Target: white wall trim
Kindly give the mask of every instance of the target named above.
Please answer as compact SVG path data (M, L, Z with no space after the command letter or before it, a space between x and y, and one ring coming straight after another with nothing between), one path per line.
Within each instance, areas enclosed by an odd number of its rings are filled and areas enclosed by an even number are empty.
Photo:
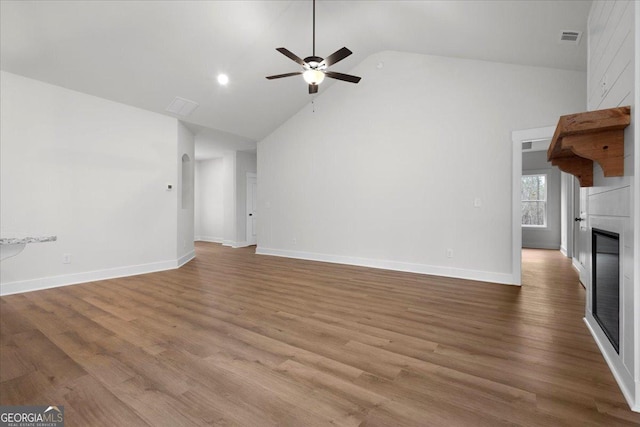
M633 230L633 236L632 243L635 254L633 258L634 262L633 274L634 298L633 304L635 316L633 344L635 359L634 366L635 380L635 394L636 400L632 408L635 412L640 412L640 261L639 263L640 255L640 78L637 71L640 70L640 54L638 50L640 46L640 3L636 1L633 5L635 8L635 52L634 57L635 67L634 90L634 105L632 106L633 116L632 121L634 124L633 136L634 140L634 176L631 180L632 184L631 188L632 212L631 218Z
M403 262L399 261L372 259L366 258L296 251L257 247L256 254L291 258L351 265L382 269L408 272L431 275L495 283L513 285L513 278L511 274L462 269Z
M181 257L177 260L177 268L181 267L187 263L195 258L195 249L189 252Z
M231 247L235 248L238 248L247 247L252 245L252 243L245 241L241 241L243 242L235 242L233 246Z
M517 130L512 132L512 275L511 284L521 285L522 240L521 221L521 203L520 184L522 173L522 142L525 141L549 138L553 136L555 130L554 126L545 127L523 130Z
M627 387L623 379L620 375L614 362L609 356L596 331L587 317L584 317L583 320L586 325L611 371L631 410L636 412L640 412L640 406L636 405L634 393ZM638 385L636 380L636 389L638 389Z
M524 248L539 249L555 250L558 251L558 250L562 251L562 249L558 244L539 242L531 242L531 244L521 246Z
M199 236L195 236L195 241L209 242L222 244L224 241L223 237L200 236Z
M569 257L568 252L566 247L561 246L559 250L560 250L560 251L565 257Z
M239 248L246 247L254 245L254 244L244 241L239 241L241 242L236 241L226 240L222 243L224 245L222 246L227 246L233 248Z
M566 256L569 258L573 259L574 255L574 212L575 208L574 203L575 199L574 190L574 176L561 171L561 186L562 184L562 177L565 176L566 217L561 220L566 221Z
M245 240L251 244L255 245L257 242L257 235L256 239L252 239L249 235L249 225L250 221L249 212L250 198L249 185L249 181L251 178L255 178L257 184L257 172L246 172L246 179L245 183L246 191L245 197L246 201L245 206L245 219L246 223L245 228Z
M4 296L13 294L66 286L102 280L105 280L150 273L175 269L183 265L194 257L192 252L177 260L172 260L100 270L72 274L47 277L22 281L18 281L0 284L0 296ZM185 258L192 257L181 263Z
M580 266L578 262L579 261L574 258L572 258L572 267L578 272L580 272Z

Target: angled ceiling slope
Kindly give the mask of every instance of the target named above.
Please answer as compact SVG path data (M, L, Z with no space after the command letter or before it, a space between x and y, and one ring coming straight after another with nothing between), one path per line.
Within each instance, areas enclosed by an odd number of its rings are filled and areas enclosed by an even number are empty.
M53 1L2 1L0 13L0 62L3 70L160 113L177 96L198 102L199 106L185 121L254 140L262 139L311 100L301 79L266 80L264 76L280 73L291 61L273 50L282 45L295 52L306 52L310 46L312 10L308 1L169 1L85 2ZM348 46L354 53L342 71L346 72L370 55L383 49L575 70L586 69L586 42L572 47L558 43L558 35L564 30L585 31L590 1L318 1L316 13L317 54L324 57L340 46ZM230 76L227 86L217 84L216 77L221 71ZM327 80L319 90L319 94L336 82Z

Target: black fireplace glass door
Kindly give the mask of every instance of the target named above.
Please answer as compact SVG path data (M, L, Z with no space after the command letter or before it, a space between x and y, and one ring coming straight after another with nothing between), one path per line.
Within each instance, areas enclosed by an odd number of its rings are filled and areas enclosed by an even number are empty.
M618 353L619 353L619 293L620 289L619 280L620 261L619 256L619 234L593 228L592 232L593 246L593 282L592 311L595 318Z

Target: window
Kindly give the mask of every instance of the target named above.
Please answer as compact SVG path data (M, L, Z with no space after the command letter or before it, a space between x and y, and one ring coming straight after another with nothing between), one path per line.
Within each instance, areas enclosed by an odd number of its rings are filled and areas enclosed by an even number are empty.
M523 226L540 227L546 227L547 221L547 174L537 174L535 175L523 175L521 185L522 217L521 223Z

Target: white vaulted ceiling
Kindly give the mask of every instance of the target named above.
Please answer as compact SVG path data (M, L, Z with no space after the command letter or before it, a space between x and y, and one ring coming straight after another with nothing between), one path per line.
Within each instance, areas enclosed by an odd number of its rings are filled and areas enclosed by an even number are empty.
M312 1L1 1L0 61L3 70L145 109L165 114L165 109L176 95L197 102L200 107L184 121L250 140L261 140L313 98L300 77L268 81L264 76L299 70L298 65L274 50L282 45L303 58L311 54ZM355 53L331 68L335 71L347 72L369 55L384 50L392 50L576 70L586 70L586 39L578 47L558 44L561 29L585 31L590 1L339 1L317 0L316 53L324 57L345 45ZM217 84L216 77L221 71L229 75L230 83L224 87ZM320 89L320 95L331 84L349 85L327 79Z

